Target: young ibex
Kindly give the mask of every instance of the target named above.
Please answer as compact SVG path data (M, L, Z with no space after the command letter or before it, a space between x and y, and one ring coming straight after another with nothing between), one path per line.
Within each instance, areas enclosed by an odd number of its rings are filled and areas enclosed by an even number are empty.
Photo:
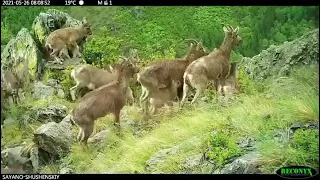
M70 115L71 119L79 128L79 133L76 140L83 142L87 146L87 141L93 131L94 121L111 113L114 115L114 125L119 125L120 121L120 112L126 103L126 95L128 90L129 82L130 77L137 72L135 67L132 66L132 63L125 59L120 65L116 65L114 68L110 67L113 74L117 74L117 78L110 83L94 90L86 94L78 100L76 107L71 111Z
M166 88L170 87L171 83L171 79L178 81L183 82L183 74L190 63L195 60L209 54L205 52L204 46L203 48L202 42L198 42L194 40L192 40L189 51L185 57L181 59L169 60L164 60L158 61L146 67L141 71L137 74L137 80L141 85L142 89L142 93L140 97L140 105L148 98L151 90L158 89ZM182 84L178 89L178 98L181 99L182 95Z
M70 93L73 100L77 99L76 98L75 94L79 89L83 87L87 87L88 89L93 90L109 83L116 80L118 75L117 73L113 73L108 69L100 69L96 67L87 64L85 65L81 65L75 68L71 71L71 77L76 81L76 85L71 88L70 89ZM131 58L131 56L128 58L121 56L120 55L120 60L123 60L132 65L129 65L138 73L138 69L137 65L138 61L139 60ZM131 101L133 101L133 96L132 91L130 87L128 87L127 96L127 98ZM118 65L113 65L116 66Z
M88 36L92 35L91 26L87 21L85 17L84 17L82 21L82 24L76 27L69 27L58 29L52 32L48 37L45 44L46 53L52 52L50 54L50 56L54 58L55 61L61 64L62 64L63 58L59 58L63 55L70 59L70 57L68 51L69 50L73 51L72 52L73 57L81 57L80 48L79 50L78 42L79 42Z
M196 93L191 103L192 105L199 96L205 88L209 81L214 81L216 92L218 89L218 84L221 84L221 86L224 86L226 76L228 75L229 69L229 64L231 52L233 47L237 45L241 42L241 38L238 33L239 33L239 27L234 29L229 25L225 25L223 29L225 36L221 46L213 51L208 56L202 57L192 62L187 68L183 76L184 80L183 91L183 96L181 102L181 108L185 101L189 91L190 86L196 88Z
M155 114L157 111L157 109L166 104L169 105L174 101L178 94L177 93L178 88L181 86L181 82L180 81L176 81L172 79L171 82L172 80L170 87L164 88L159 90L151 91L149 96L150 98L149 102L150 104L150 109L149 109L152 114Z
M224 86L223 87L220 83L218 86L218 92L223 95L228 96L232 94L238 94L240 91L240 89L237 82L236 73L237 63L231 63L231 65L229 73L228 78L226 78Z

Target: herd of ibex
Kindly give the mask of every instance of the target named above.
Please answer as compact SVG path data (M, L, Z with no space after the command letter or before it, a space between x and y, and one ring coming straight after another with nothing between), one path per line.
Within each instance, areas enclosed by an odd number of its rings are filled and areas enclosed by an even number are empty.
M202 43L195 40L189 39L190 45L190 49L183 58L177 59L169 59L156 61L148 66L141 69L138 68L139 59L136 52L131 52L128 58L121 56L121 64L110 65L105 69L100 69L90 65L80 65L73 69L70 75L74 80L76 85L69 90L73 100L77 100L75 107L70 112L70 117L73 123L79 127L79 132L77 140L87 145L87 141L93 131L94 121L109 114L114 115L114 125L120 126L120 113L122 109L126 104L128 99L133 100L133 94L128 81L136 75L136 80L141 86L140 107L147 103L151 107L146 110L154 113L162 106L166 104L169 105L174 101L180 101L180 108L185 102L190 88L196 88L196 93L192 101L193 104L206 87L208 82L212 82L217 92L217 96L234 94L239 92L239 88L236 77L236 63L230 63L230 55L233 48L241 42L241 38L239 35L239 27L235 28L229 25L225 25L223 29L225 37L220 47L216 48L211 52L207 52ZM80 56L78 43L92 34L89 22L84 18L81 25L77 27L62 28L55 31L50 34L45 45L46 51L57 63L62 63L62 55L70 59L68 52L72 52L72 56ZM20 86L12 83L8 76L4 78L4 82L8 82L6 88L2 87L2 92L9 92L13 94L14 90ZM91 90L82 97L76 98L76 91L83 87L86 87Z

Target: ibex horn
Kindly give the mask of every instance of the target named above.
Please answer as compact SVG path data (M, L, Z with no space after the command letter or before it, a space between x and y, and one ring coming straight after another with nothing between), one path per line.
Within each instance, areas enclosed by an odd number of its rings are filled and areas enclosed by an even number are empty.
M185 39L185 41L191 41L197 44L199 44L199 42L197 40L193 39Z
M227 24L221 23L221 25L226 27L229 31L233 31L233 27L231 25Z
M127 58L123 56L119 56L119 60L121 63L121 64L129 60L127 59L129 58Z

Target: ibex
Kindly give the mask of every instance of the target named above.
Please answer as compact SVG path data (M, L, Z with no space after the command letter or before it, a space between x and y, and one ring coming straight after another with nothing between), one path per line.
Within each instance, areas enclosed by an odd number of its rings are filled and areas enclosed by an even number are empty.
M100 69L96 67L89 65L80 65L72 70L71 73L71 77L76 81L76 85L71 88L70 89L70 93L73 100L75 100L76 99L75 94L80 88L85 87L86 87L91 90L98 88L109 83L117 79L118 74L113 73L108 69ZM137 72L138 70L137 64L138 60L136 59L131 58L131 56L128 58L121 56L120 55L120 59L124 60L128 63L129 63L132 68ZM128 87L127 96L127 98L133 101L133 96L132 91L130 87Z
M126 95L128 90L129 82L130 77L137 72L136 68L132 66L132 63L125 59L120 65L116 65L114 68L110 67L113 74L117 74L117 78L115 80L108 84L89 92L79 99L77 104L70 114L71 119L79 128L79 133L76 140L83 142L87 147L87 141L93 131L94 121L111 113L114 115L114 125L119 125L120 121L120 112L126 103Z
M45 44L45 48L48 54L51 51L50 56L54 58L54 60L60 64L62 64L63 58L59 58L63 55L70 59L70 57L68 51L69 50L73 51L72 52L73 57L77 56L80 57L82 56L79 49L78 42L79 42L85 38L90 35L92 35L91 26L87 21L85 16L82 21L82 24L76 27L69 27L58 29L52 32L48 37Z
M10 70L6 70L3 75L2 79L3 79L1 90L4 98L5 99L11 96L14 103L17 104L20 99L19 93L19 89L22 89L24 85L24 80L22 76L22 75L19 74L23 72L15 72Z
M189 91L190 86L196 88L196 93L191 103L192 105L195 101L206 87L207 83L210 81L214 81L215 90L217 91L218 85L224 86L226 76L228 75L229 69L229 65L230 57L232 49L241 42L241 38L238 33L239 33L239 27L234 29L229 25L225 25L223 29L225 36L221 46L213 51L208 56L202 57L192 62L187 68L183 76L184 80L183 91L183 96L181 102L181 108L185 101Z
M189 51L185 57L181 59L169 60L161 60L151 64L138 73L137 77L137 81L141 84L142 89L142 93L140 97L140 105L148 98L151 90L156 89L168 88L171 84L171 79L178 81L183 82L183 74L188 65L193 61L208 54L203 47L202 42L198 42L194 40L192 40ZM182 92L182 84L178 89L178 96L181 100Z
M177 96L178 91L177 93L178 88L181 86L181 82L180 81L170 80L172 81L170 86L166 88L163 88L159 90L151 91L150 96L149 94L150 100L149 99L150 105L150 110L152 114L154 114L156 113L158 108L165 104L170 105L172 105L171 104Z
M240 89L237 82L236 73L237 63L231 63L231 65L229 73L228 78L226 78L224 86L223 87L220 83L218 86L218 93L219 91L221 95L222 94L226 96L228 96L232 94L238 94L240 91Z

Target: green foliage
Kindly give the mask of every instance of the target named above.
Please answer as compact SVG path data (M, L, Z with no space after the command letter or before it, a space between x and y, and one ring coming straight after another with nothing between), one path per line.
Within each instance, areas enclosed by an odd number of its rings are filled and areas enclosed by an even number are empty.
M282 143L277 142L265 141L264 144L261 143L260 147L263 158L262 162L264 162L263 170L267 173L273 173L279 168L284 166L297 165L303 165L312 167L318 169L319 167L319 130L313 130L309 129L307 130L297 130L289 142L280 142Z
M303 154L308 157L303 158L307 160L305 161L314 161L319 159L319 131L317 130L310 130L312 129L304 130L300 130L300 129L296 131L294 135L291 143L292 147L296 148L296 149L304 151L304 153Z
M8 43L11 39L12 38L14 37L12 33L7 26L6 27L2 21L1 24L1 45L4 45Z
M65 93L67 99L70 100L71 100L70 89L72 87L76 84L75 83L70 74L71 74L72 69L73 69L76 67L72 65L70 66L69 66L64 70L62 71L61 80L62 78L61 84L63 88L63 90Z
M86 43L86 46L84 50L84 57L87 63L94 63L92 62L99 64L107 64L114 63L118 61L118 57L122 54L121 49L121 48L124 44L124 40L118 38L114 36L110 36L108 30L104 28L105 29L101 29L101 33L100 33L92 38L91 40Z
M118 55L125 53L130 48L137 48L141 57L149 62L156 59L166 57L168 52L176 52L172 55L179 57L185 55L187 44L183 42L183 39L192 38L203 40L205 46L211 49L218 47L222 41L224 36L221 23L225 23L240 27L240 32L243 42L240 46L234 49L234 53L249 57L257 54L272 44L279 44L285 41L290 41L300 36L307 31L318 27L318 15L319 7L315 6L303 7L305 6L283 6L277 7L263 6L245 7L241 6L237 7L219 6L212 7L206 6L200 7L110 7L107 13L104 7L91 7L84 9L81 7L74 7L70 8L62 7L49 7L65 11L75 18L79 19L86 16L94 28L94 37L85 50L85 54L86 60L90 63L96 61L112 62L117 60ZM38 13L44 10L48 7L1 7L1 22L5 22L9 32L15 34L23 27L30 29L33 20Z
M204 142L207 144L203 147L205 147L207 156L212 160L214 160L217 166L221 167L230 161L230 159L231 159L240 155L244 152L243 151L235 142L236 138L235 137L231 131L220 128L217 132L213 133L210 134Z
M27 6L19 6L21 7L16 6L14 7L1 7L1 22L5 22L5 26L7 26L10 32L15 35L23 27L24 27L30 30L34 19L40 12L45 10L49 7L39 6L35 7L34 5L33 7ZM50 7L50 8L54 8L55 7ZM3 33L1 30L1 34Z
M263 86L262 85L258 86L258 82L256 82L248 77L245 71L245 70L244 66L240 66L240 68L238 72L237 78L240 89L242 93L247 94L253 94L258 92L258 89L261 92L263 88Z

